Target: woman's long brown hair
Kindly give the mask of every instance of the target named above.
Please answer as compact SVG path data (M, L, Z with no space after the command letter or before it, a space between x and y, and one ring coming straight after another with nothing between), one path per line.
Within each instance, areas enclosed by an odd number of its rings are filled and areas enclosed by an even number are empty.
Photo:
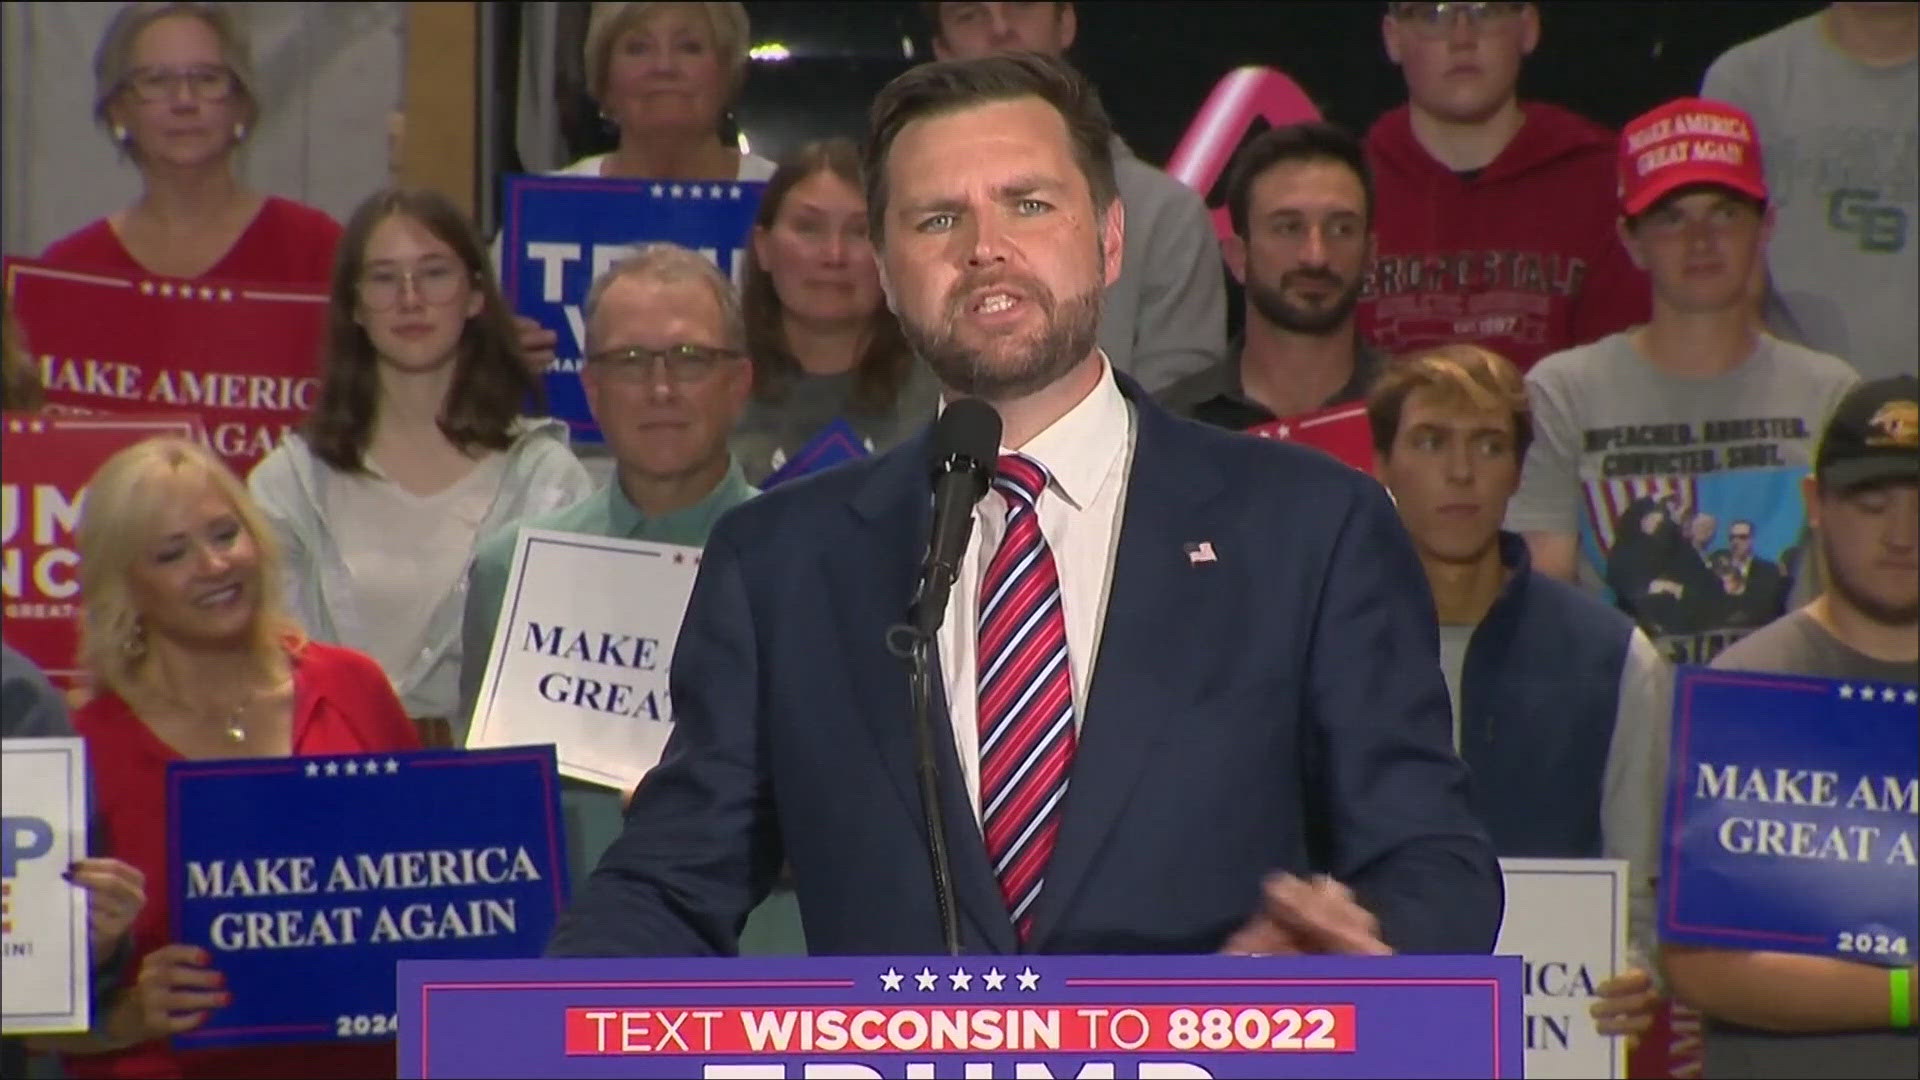
M466 321L458 345L455 373L437 423L443 435L462 451L507 449L515 423L527 408L539 408L541 384L521 359L517 332L481 240L465 215L442 194L426 188L393 188L374 194L359 206L345 228L335 259L319 398L304 430L315 454L332 467L350 473L365 472L364 457L377 419L380 362L366 331L357 323L358 284L371 232L391 215L410 218L452 248L483 298L482 311Z
M770 273L760 266L752 244L748 244L743 276L742 303L749 351L754 370L754 397L766 402L778 402L801 369L786 340L780 304ZM883 301L872 315L865 348L854 369L852 403L854 410L874 416L892 410L912 363L912 355L896 318ZM767 185L756 214L756 227L771 229L789 192L798 184L822 173L830 173L862 193L859 150L849 139L833 138L805 143L784 158Z

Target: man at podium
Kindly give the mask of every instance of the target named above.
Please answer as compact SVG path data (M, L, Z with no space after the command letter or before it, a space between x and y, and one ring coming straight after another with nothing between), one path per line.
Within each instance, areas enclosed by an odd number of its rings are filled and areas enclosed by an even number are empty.
M910 607L942 614L931 633L932 739L958 949L967 953L1488 952L1503 914L1500 871L1465 794L1424 573L1383 489L1372 479L1312 450L1234 435L1172 417L1109 363L1096 344L1102 289L1120 273L1126 215L1115 194L1108 122L1093 90L1064 62L1024 54L915 67L875 99L866 161L872 234L890 304L952 403L980 398L1000 422L979 456L992 485L974 504L944 603L916 602L928 537L947 535L928 491L938 425L888 454L785 485L730 512L712 533L673 659L674 732L662 759L635 792L624 827L554 932L549 952L560 956L731 955L744 919L789 860L809 946L818 954L931 954L948 948L916 775L915 711L906 667L887 647Z

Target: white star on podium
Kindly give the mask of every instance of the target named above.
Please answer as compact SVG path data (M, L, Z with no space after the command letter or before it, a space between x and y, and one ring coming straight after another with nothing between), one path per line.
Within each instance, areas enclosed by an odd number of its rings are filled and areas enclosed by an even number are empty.
M358 762L350 760L343 765L347 776L354 776L358 775Z
M1909 689L1904 692L1903 699L1905 704L1912 705L1920 702L1920 692L1913 689Z
M333 777L338 775L338 766L336 762L329 761L324 766L325 776Z
M1029 965L1020 973L1016 977L1020 990L1025 991L1036 991L1040 977Z
M399 771L399 765L397 761L393 759L388 759L385 764L385 772L390 775L395 774Z
M1845 700L1852 700L1854 696L1854 688L1849 684L1844 684L1839 687L1839 697Z
M304 772L307 777L316 777L319 772L319 766L315 763L310 762L305 765Z
M1002 990L1007 976L999 972L997 966L991 968L982 976L985 990L995 991Z
M1897 693L1893 687L1889 686L1882 691L1882 701L1885 703L1892 703L1896 701Z
M938 980L938 976L931 972L930 968L923 967L922 971L914 976L919 990L925 992L933 991L936 987Z
M952 989L959 991L970 991L972 976L961 967L948 977Z
M880 976L884 992L897 992L901 989L904 976L891 966L887 971Z

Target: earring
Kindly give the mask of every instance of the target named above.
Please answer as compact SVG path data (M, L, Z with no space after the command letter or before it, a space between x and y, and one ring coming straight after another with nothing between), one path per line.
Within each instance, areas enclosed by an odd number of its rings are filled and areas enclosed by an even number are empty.
M117 144L124 145L128 144L130 136L128 130L123 124L116 123L111 126L110 132L113 139Z
M244 142L249 132L248 126L244 122L236 121L233 127L233 138L236 143Z
M137 659L145 654L147 646L146 631L142 620L136 615L122 643L122 649L129 658Z

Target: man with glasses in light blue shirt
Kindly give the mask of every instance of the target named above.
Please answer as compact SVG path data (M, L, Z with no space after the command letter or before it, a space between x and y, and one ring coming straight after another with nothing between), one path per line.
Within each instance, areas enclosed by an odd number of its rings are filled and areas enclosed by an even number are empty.
M489 655L520 527L702 547L721 514L756 494L728 450L728 438L745 405L752 380L739 304L731 286L707 258L674 244L648 244L604 272L592 286L585 307L586 360L580 373L590 409L613 457L613 476L607 486L574 505L494 534L481 542L470 570L463 631L461 721L470 722ZM580 781L564 780L562 802L570 880L576 893L621 827L624 792ZM804 952L791 892L779 889L749 923L742 947L748 952Z

